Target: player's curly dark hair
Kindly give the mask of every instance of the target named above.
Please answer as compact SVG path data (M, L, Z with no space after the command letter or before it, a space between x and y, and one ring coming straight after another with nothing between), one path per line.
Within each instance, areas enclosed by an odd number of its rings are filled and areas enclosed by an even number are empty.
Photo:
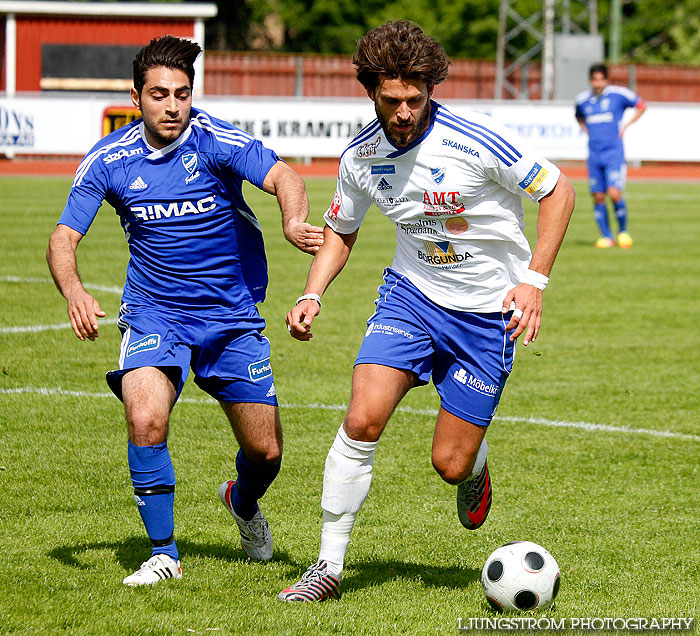
M133 61L133 79L134 87L140 96L144 85L146 73L152 68L161 66L173 69L179 69L186 73L192 87L195 73L194 68L194 62L202 50L198 44L189 40L168 35L153 39L139 51Z
M352 60L355 67L358 81L366 88L373 90L380 84L380 78L421 80L431 87L445 80L448 74L449 59L443 48L435 38L425 35L421 27L414 22L406 20L388 21L381 26L371 30L359 40Z

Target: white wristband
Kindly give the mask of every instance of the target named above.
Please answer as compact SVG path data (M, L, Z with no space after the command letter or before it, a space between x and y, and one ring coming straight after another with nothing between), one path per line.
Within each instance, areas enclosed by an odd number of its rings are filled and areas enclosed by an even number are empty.
M525 275L521 278L520 282L533 286L543 291L546 288L549 281L549 278L543 274L530 269L527 269Z
M296 299L295 305L298 305L301 301L309 299L311 300L315 300L319 305L319 310L321 307L321 299L320 295L313 293L308 293L310 294L305 294Z

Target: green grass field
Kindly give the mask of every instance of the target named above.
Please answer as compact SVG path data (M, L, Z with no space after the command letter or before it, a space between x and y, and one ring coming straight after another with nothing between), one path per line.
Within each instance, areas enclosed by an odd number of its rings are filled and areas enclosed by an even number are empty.
M177 474L176 529L184 577L149 589L125 588L121 582L150 552L134 503L126 462L126 437L121 404L109 395L103 375L117 363L119 335L115 324L106 322L96 343L78 341L66 325L65 303L51 283L44 257L47 239L64 205L69 179L1 178L2 264L0 287L0 634L456 634L460 618L492 617L478 584L482 564L493 549L510 540L528 539L545 545L557 558L563 577L554 617L700 617L700 358L700 283L698 255L700 185L629 184L628 191L633 249L597 251L591 247L596 234L586 185L579 183L577 211L547 288L542 333L534 345L519 348L514 370L488 435L495 500L487 524L475 533L464 531L456 518L455 489L442 482L430 466L430 444L438 402L431 386L411 391L391 421L376 454L374 484L354 531L344 574L342 601L309 606L280 604L275 597L316 558L319 543L322 466L349 397L351 370L384 266L391 262L394 242L392 225L375 211L369 214L347 268L327 292L312 343L300 343L288 337L283 317L302 290L310 259L283 241L276 199L250 189L248 198L265 228L271 282L264 306L285 435L285 455L281 474L262 503L275 537L275 558L267 564L246 563L231 518L217 499L217 485L234 475L235 441L218 407L189 382L172 416L170 447ZM81 276L113 321L117 313L127 254L122 231L112 209L105 206L79 250ZM329 180L308 180L313 222L319 222L335 186ZM527 207L528 230L533 241L535 208Z

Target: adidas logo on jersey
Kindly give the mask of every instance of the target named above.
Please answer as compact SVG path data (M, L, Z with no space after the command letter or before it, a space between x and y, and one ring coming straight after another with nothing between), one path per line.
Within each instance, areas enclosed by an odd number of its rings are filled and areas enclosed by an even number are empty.
M147 188L148 187L144 180L143 180L141 176L138 176L129 186L130 191L131 190L143 190Z
M381 191L385 191L393 189L391 185L387 182L385 178L381 178L377 186L377 190Z
M268 391L267 390L266 397L271 397L276 395L276 390L274 385L273 383Z

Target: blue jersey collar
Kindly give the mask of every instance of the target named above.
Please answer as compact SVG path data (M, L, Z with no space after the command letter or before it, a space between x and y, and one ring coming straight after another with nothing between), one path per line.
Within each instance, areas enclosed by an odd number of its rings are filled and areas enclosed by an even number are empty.
M384 130L384 135L388 142L397 150L387 155L387 158L396 158L408 152L425 140L432 130L434 125L436 115L440 105L436 102L430 99L430 109L431 109L428 127L420 137L406 147L397 147L389 138Z

